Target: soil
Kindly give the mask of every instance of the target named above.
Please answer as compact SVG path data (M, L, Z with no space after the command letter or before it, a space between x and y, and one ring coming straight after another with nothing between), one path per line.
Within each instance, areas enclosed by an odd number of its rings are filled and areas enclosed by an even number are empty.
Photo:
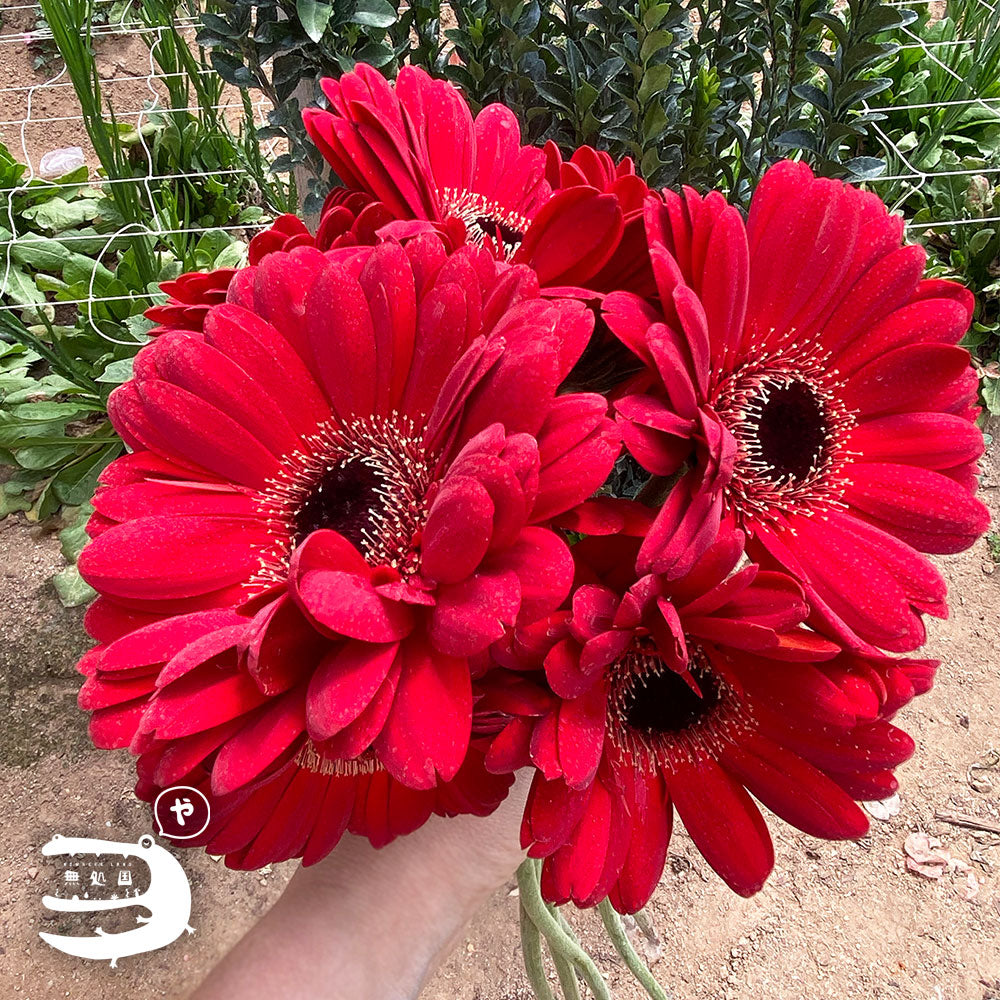
M34 13L28 10L16 10L4 13L0 33L0 85L3 89L0 118L0 139L15 157L30 165L37 174L40 159L48 151L71 146L81 147L91 167L96 170L99 162L89 143L72 87L58 58L49 55L37 70L34 65L36 55L52 52L50 41L46 47L27 44L23 35L34 28ZM97 70L106 96L112 103L121 120L135 125L138 112L152 95L145 79L135 80L130 78L149 73L149 52L140 36L101 38L97 45Z
M707 867L682 829L675 833L665 874L648 910L658 941L634 936L660 981L680 1000L828 1000L996 1000L1000 995L1000 835L949 824L935 816L944 811L972 814L988 825L1000 822L1000 770L968 771L1000 748L1000 571L982 540L968 552L938 561L950 583L952 615L946 622L932 622L927 653L943 660L936 689L903 711L900 724L917 739L917 753L901 771L900 812L884 821L873 818L870 834L857 843L822 843L774 821L776 871L762 892L747 901L732 894ZM47 579L62 566L56 537L13 516L0 524L0 917L0 998L100 1000L183 996L279 894L294 867L290 863L254 874L233 873L201 852L180 853L192 883L194 932L163 950L122 960L118 969L65 956L37 938L52 916L40 903L51 887L54 869L38 850L55 832L133 841L150 829L146 808L134 798L131 757L93 750L75 700L80 681L73 664L86 646L78 611L61 608ZM423 993L425 1000L531 1000L521 966L514 880L493 897ZM4 91L0 140L36 167L44 151L81 144L94 164L69 86L33 91L18 92ZM98 68L117 109L139 109L149 94L146 82L124 79L147 72L148 54L140 38L103 40L98 47ZM30 11L7 12L0 30L0 89L43 84L55 70L34 71L27 45L10 37L33 27ZM567 914L620 1000L644 997L618 960L593 912ZM909 834L921 831L938 838L952 856L970 867L934 880L906 870L903 844ZM985 463L982 495L998 518L1000 493L996 463Z

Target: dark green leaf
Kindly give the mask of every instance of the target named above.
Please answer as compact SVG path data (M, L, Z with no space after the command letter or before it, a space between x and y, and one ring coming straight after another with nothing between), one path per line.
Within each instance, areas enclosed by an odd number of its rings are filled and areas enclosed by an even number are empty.
M386 0L355 0L353 10L346 20L358 24L376 28L387 28L395 24L397 15L394 7Z
M296 12L303 29L308 37L314 42L320 41L334 12L334 5L318 0L295 0Z
M210 59L214 69L218 72L224 81L236 87L245 88L254 86L254 76L241 60L230 54L214 48L210 53Z
M816 138L812 133L803 129L792 129L779 134L774 141L777 146L787 149L803 149L815 152L818 148Z
M885 172L885 162L879 158L866 156L852 158L844 164L844 168L848 171L852 179L858 181L873 180Z

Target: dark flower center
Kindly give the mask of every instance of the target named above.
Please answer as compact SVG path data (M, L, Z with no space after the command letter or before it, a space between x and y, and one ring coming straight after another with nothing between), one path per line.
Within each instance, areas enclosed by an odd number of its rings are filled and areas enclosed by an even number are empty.
M530 223L526 217L479 193L447 188L441 192L441 210L443 215L459 218L465 226L468 240L475 245L488 247L498 258L510 260L520 245Z
M770 381L762 384L759 404L754 416L750 416L750 423L756 425L757 452L762 464L761 473L774 481L804 478L818 467L822 460L828 436L823 403L809 384L799 381L780 382Z
M316 530L333 529L354 544L372 566L390 566L405 576L418 568L418 535L426 517L427 493L433 481L436 462L411 419L394 414L356 418L345 423L330 421L305 440L303 449L285 456L281 471L258 497L258 507L267 521L273 545L261 555L261 567L253 583L284 580L290 552Z
M524 237L524 231L511 225L500 219L485 215L481 215L476 217L470 227L475 235L489 236L496 245L512 251L517 249Z
M814 344L806 343L748 363L724 377L714 394L713 409L736 441L737 451L734 473L726 489L728 505L743 521L775 520L788 513L820 514L843 506L841 499L847 479L845 470L850 460L845 444L854 424L854 414L842 403L837 373L830 365L830 359Z
M622 711L625 721L632 729L652 735L678 733L693 725L710 712L719 701L719 684L708 669L696 667L689 673L702 693L697 693L683 676L669 669L637 677L636 681L623 697Z
M385 489L385 481L378 471L361 459L349 459L324 473L293 517L295 545L299 543L314 531L325 528L337 531L359 548L363 546L366 534L370 534L373 524L373 514L380 505L379 491Z
M707 652L699 646L689 645L689 660L686 672L675 672L662 660L648 638L639 641L610 667L608 707L608 730L610 739L627 765L648 771L671 771L679 765L717 756L723 743L739 735L745 728L750 717L745 705L715 668Z

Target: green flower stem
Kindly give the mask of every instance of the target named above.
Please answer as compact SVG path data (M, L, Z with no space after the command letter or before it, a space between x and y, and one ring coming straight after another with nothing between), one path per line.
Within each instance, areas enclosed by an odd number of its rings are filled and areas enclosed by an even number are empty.
M616 949L635 978L653 1000L670 1000L668 993L658 984L653 975L632 946L619 916L606 898L597 906L605 927Z
M572 964L557 951L552 951L553 961L560 984L561 989L565 1000L580 1000L579 983L576 973Z
M573 929L564 916L561 909L551 904L547 904L547 907L559 924L562 929L570 938L574 942L579 944L579 940Z
M552 950L553 961L565 1000L580 1000L579 983L576 973L571 963L563 957L558 950ZM558 923L563 932L575 943L579 944L577 936L565 918L560 908L546 902L546 907Z
M519 925L524 965L531 988L538 1000L554 1000L554 996L545 976L539 931L524 905L523 896L519 901Z
M549 911L540 893L538 862L528 858L517 870L517 879L520 893L521 905L545 939L554 957L557 953L577 968L593 993L596 1000L611 1000L610 990L590 956L561 927L558 921Z

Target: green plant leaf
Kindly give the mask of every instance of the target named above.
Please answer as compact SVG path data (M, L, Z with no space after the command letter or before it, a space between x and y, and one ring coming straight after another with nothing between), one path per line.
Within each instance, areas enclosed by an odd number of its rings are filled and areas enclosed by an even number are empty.
M320 41L334 12L334 5L318 0L296 0L295 9L302 27L308 37L314 42Z
M66 517L70 524L58 534L62 554L67 563L75 564L81 552L89 540L86 530L86 525L92 509L89 505L66 511Z
M52 583L60 601L63 606L69 608L81 606L88 603L98 595L83 579L76 565L70 565L52 577Z
M62 243L33 233L27 233L19 238L11 249L11 256L19 263L32 269L54 273L61 273L63 267L72 256L72 252Z
M247 67L241 60L230 54L219 49L212 49L210 56L213 67L219 74L225 82L237 87L245 88L254 86L255 82L253 75Z
M396 23L397 15L395 8L386 0L356 0L353 10L346 20L353 23L375 28L388 28Z
M51 488L62 503L70 505L78 505L88 502L96 490L98 477L111 460L121 453L122 447L118 444L107 445L95 452L65 466L52 478Z
M985 378L982 383L982 395L984 403L991 415L995 416L1000 415L1000 378Z
M7 298L15 305L31 305L45 302L45 296L30 276L21 268L13 264L6 267L0 261L0 277L4 278L0 289L0 296Z
M96 199L81 199L69 201L57 196L51 198L40 204L32 206L24 210L23 217L34 223L41 228L53 233L60 232L79 226L82 222L91 221L99 216L100 202Z
M850 179L857 181L866 181L875 179L885 172L886 165L884 161L875 157L864 156L853 158L844 163L844 167L850 175Z
M134 358L130 358L115 360L108 364L101 375L97 376L95 380L100 383L108 383L116 385L120 385L131 378L133 374L133 370Z
M244 243L235 240L219 253L215 259L213 264L214 268L234 268L242 266L246 263L247 247Z

